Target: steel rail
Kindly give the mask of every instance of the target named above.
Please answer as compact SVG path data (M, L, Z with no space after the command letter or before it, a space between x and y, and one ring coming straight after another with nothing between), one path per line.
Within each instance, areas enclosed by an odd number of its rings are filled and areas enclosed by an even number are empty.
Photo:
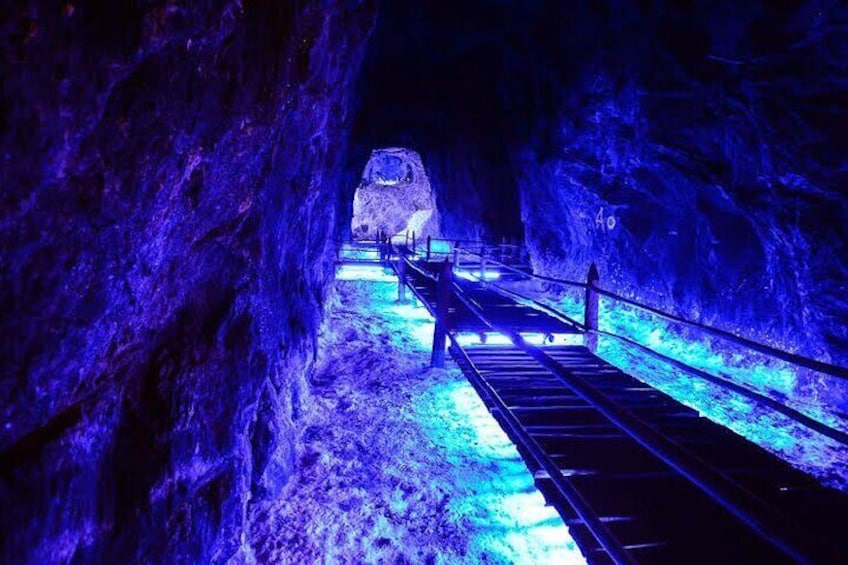
M629 410L618 405L589 383L569 373L566 367L539 349L526 342L518 333L509 328L504 328L492 323L478 303L468 298L458 284L453 281L452 292L461 301L487 326L510 337L515 345L559 377L561 381L638 443L674 469L763 539L788 556L800 562L812 562L829 561L836 556L829 548L795 530L790 522L782 513L730 478L715 469L683 447L657 432L648 424ZM398 259L403 260L423 276L431 280L438 280L400 253ZM611 337L627 340L609 332L601 332ZM455 346L461 349L450 334ZM558 471L548 476L556 477ZM474 367L468 358L469 366Z
M481 375L456 338L455 332L447 331L452 344L451 353L461 357L470 370L466 375L480 394L497 407L496 416L510 438L521 446L533 459L540 468L544 469L557 491L580 519L600 546L613 562L619 565L630 565L636 563L581 494L562 473L558 466L547 456L542 448L517 419L500 396ZM398 259L406 262L408 266L429 280L437 281L437 278L422 270L404 255L399 253ZM433 309L415 287L408 285L412 291L424 305L431 314L435 316ZM484 324L491 327L489 323L481 318Z
M422 269L407 257L403 254L399 254L397 258L404 260L405 263L410 267L423 276L433 281L438 281L437 277L429 273Z
M723 387L770 408L798 422L803 425L844 445L848 445L848 434L813 418L796 409L781 403L767 396L723 378L686 364L658 352L633 340L615 333L599 330L599 334L619 340L634 347L697 377ZM560 312L554 308L514 291L505 288L489 281L485 281L488 286L515 299L528 302L559 319L565 321L585 330L585 325ZM481 281L481 277L477 277L472 272L471 276Z
M558 311L555 307L550 306L541 302L512 290L506 288L491 281L484 281L478 277L471 275L479 281L485 283L486 287L493 288L498 292L521 303L527 304L544 312L550 316L575 327L580 330L585 331L586 327L584 323L572 318L563 312Z

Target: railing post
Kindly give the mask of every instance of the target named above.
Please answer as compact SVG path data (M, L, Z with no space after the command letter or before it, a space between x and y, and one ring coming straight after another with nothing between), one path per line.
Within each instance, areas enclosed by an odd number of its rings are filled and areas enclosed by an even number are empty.
M436 317L433 342L433 346L431 356L431 367L443 368L444 366L446 339L450 305L451 289L452 266L449 260L446 258L442 264L437 283L436 302Z
M401 253L398 256L398 300L401 304L406 302L406 263L404 258Z
M427 235L426 246L426 261L430 262L431 256L431 236Z
M392 256L394 252L393 246L390 238L387 238L385 245L386 254L385 263L385 269L391 269L391 264Z
M406 230L405 235L405 237L404 246L408 248L409 244L409 240L410 234L409 230Z
M586 345L590 350L595 351L597 347L597 331L599 328L599 295L597 291L599 287L599 274L596 266L593 262L588 270L585 300L584 325L586 330Z
M456 269L460 268L460 261L459 242L457 241L454 246L453 252L454 258L454 265Z
M414 230L412 233L412 250L413 254L415 253L416 249L416 235Z
M486 277L486 256L485 249L481 247L480 260L480 280L482 285L485 285Z

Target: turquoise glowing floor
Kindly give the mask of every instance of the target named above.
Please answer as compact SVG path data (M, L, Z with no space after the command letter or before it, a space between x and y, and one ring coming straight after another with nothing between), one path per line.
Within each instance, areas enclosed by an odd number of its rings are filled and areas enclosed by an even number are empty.
M259 561L285 563L424 563L581 563L585 562L555 510L546 505L517 451L456 367L439 370L427 369L433 325L424 307L395 304L396 286L377 269L340 272L336 293L321 338L321 353L314 380L322 384L313 389L312 410L302 421L303 447L298 454L301 464L297 477L278 500L261 503L252 511L250 535Z

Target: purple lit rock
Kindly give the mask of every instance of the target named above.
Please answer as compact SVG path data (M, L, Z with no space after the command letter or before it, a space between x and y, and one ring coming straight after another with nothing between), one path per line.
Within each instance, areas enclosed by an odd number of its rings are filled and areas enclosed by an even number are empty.
M307 396L305 373L313 358L315 334L332 268L332 241L339 186L344 170L352 84L374 16L368 3L332 1L315 4L225 1L187 8L169 3L62 3L7 1L1 9L4 92L2 134L2 382L0 386L0 525L3 562L218 562L250 556L241 536L249 500L279 491L293 470L294 424Z
M848 114L848 44L844 32L848 19L844 3L809 2L732 4L659 2L495 2L469 0L460 7L441 2L385 3L372 45L363 108L354 128L354 144L402 144L420 152L436 195L444 234L509 238L517 224L529 245L537 268L558 277L583 279L592 260L599 265L603 286L678 313L824 360L848 363L848 261L843 250L848 246Z
M779 8L756 4L717 10L710 6L660 4L655 8L619 5L614 18L588 7L572 14L573 27L558 31L560 39L550 41L546 54L580 51L556 80L537 79L539 69L527 69L527 78L550 97L531 99L547 116L532 128L529 143L514 146L511 154L522 197L522 214L536 267L548 274L583 279L591 261L599 265L603 286L703 322L824 360L848 363L845 289L848 282L848 265L843 250L848 243L848 199L846 189L848 134L841 124L848 123L848 74L843 60L847 42L829 33L848 22L846 9L809 1Z

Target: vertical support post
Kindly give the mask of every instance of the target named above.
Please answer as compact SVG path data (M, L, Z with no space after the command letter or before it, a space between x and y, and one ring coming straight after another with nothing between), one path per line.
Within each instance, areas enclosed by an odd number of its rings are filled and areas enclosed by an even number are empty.
M416 249L416 235L414 230L412 233L412 250L413 254L415 253Z
M389 269L391 268L391 245L390 240L386 232L382 232L382 259L384 268Z
M400 253L398 256L398 300L401 304L406 302L406 263L404 258Z
M409 240L410 234L409 230L406 230L405 235L405 237L404 246L407 247L409 246Z
M596 266L593 262L590 266L587 277L587 285L585 299L585 303L584 324L586 329L585 344L593 353L597 347L597 334L596 332L599 328L599 295L597 291L599 287L599 274Z
M486 277L486 263L487 265L485 249L481 249L480 260L480 278L481 284L485 285Z
M459 255L460 257L459 246L459 242L455 242L453 250L454 267L458 269L460 266L460 262Z
M427 235L426 246L426 261L430 262L431 256L431 236Z
M385 245L386 254L385 263L385 267L387 270L391 270L391 264L392 256L394 252L393 246L390 238L387 237Z
M444 368L444 355L446 343L448 319L449 315L451 291L452 266L449 260L445 259L441 266L437 284L436 299L436 317L433 342L433 346L431 356L431 367Z

